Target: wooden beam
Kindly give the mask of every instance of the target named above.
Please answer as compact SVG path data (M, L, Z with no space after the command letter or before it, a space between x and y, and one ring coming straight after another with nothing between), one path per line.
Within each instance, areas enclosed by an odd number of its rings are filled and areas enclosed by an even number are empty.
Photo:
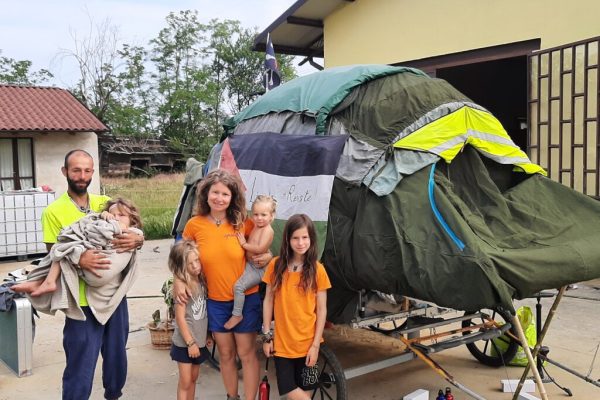
M305 26L321 28L323 28L323 21L321 20L311 19L300 17L293 16L289 16L288 18L287 16L287 21L289 24Z

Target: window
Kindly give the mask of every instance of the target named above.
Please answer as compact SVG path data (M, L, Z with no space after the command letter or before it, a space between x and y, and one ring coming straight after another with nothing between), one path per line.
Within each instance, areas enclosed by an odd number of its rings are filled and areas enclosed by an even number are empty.
M28 189L34 187L33 157L32 138L0 138L0 191L17 190Z

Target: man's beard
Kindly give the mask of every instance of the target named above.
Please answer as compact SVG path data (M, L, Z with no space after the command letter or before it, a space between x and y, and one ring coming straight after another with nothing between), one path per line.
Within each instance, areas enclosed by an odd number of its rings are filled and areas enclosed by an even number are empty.
M68 186L70 190L76 194L81 195L85 194L87 193L87 189L91 183L91 179L87 181L75 181L67 177ZM85 187L81 187L76 184L81 183L82 183L85 182Z

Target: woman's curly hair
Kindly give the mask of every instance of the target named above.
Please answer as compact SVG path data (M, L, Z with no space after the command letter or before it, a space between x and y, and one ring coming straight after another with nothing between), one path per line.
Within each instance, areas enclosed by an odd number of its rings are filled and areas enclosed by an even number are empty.
M202 180L196 191L196 202L193 209L193 215L200 215L205 216L210 213L210 207L208 203L208 194L212 186L218 182L224 185L231 191L231 201L226 211L226 217L229 223L233 226L235 230L240 230L247 216L245 196L240 180L228 171L221 169L216 169L207 174Z

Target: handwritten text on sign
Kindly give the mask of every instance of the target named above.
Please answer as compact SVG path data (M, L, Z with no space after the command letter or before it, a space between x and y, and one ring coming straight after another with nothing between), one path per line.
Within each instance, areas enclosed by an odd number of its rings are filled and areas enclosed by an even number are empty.
M326 175L303 177L287 177L268 174L261 171L240 170L240 174L247 189L246 196L247 206L249 210L252 203L258 195L271 195L277 202L277 219L286 219L297 213L304 213L310 216L314 221L326 221L328 213L332 185L334 177Z

